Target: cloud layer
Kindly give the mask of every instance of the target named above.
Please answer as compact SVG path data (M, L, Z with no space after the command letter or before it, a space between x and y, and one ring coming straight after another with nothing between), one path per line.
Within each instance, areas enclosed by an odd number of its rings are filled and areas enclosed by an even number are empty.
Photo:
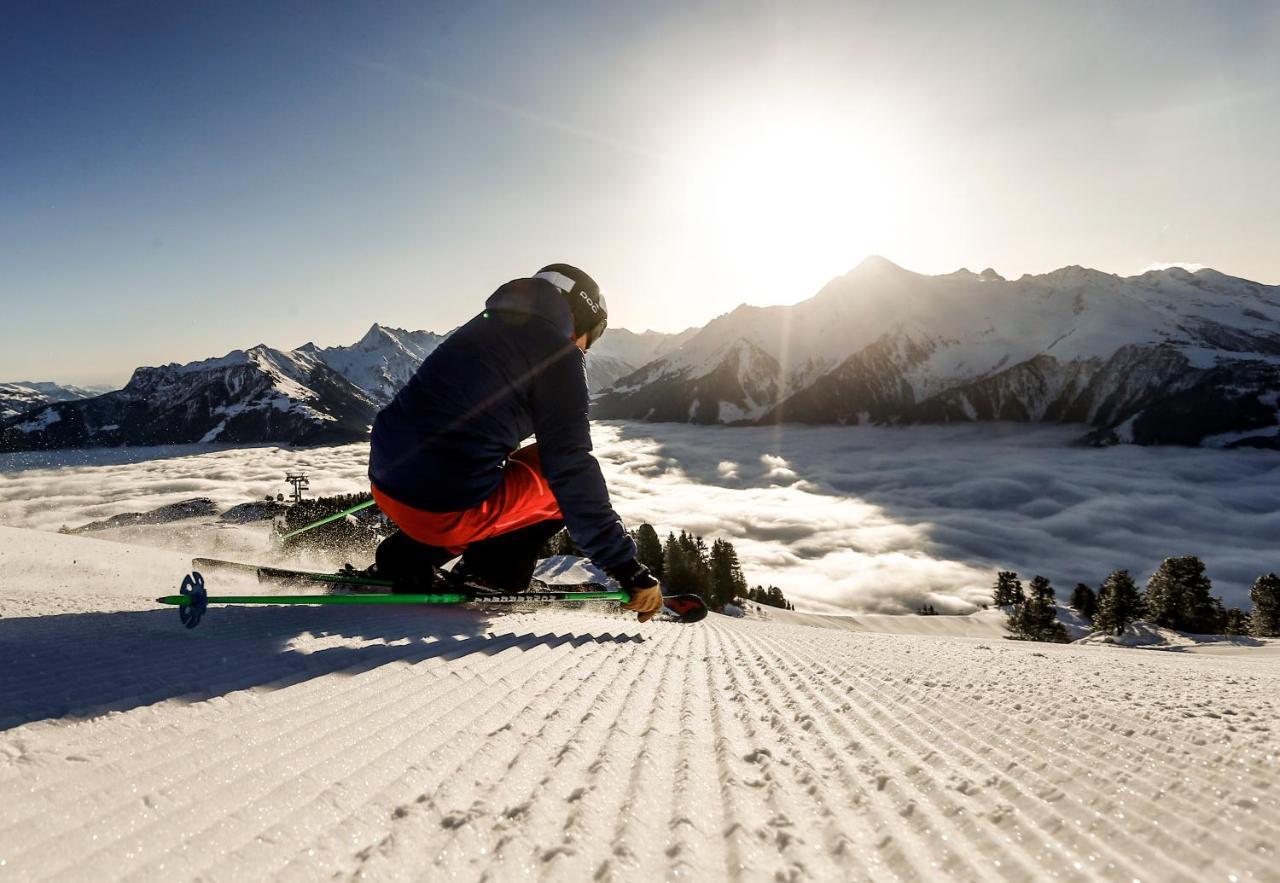
M945 611L965 611L987 600L996 567L1049 576L1063 598L1077 581L1097 585L1112 569L1127 568L1143 581L1165 556L1199 554L1227 604L1247 606L1247 589L1258 574L1280 570L1280 456L1274 452L1122 447L1101 449L1073 447L1073 429L997 425L888 429L868 427L787 427L739 428L609 423L596 426L595 444L618 510L630 524L649 520L662 532L682 529L735 541L750 583L778 584L803 610L907 612L927 602ZM297 451L277 448L72 452L35 463L29 455L0 457L0 524L49 530L207 495L224 507L284 490L284 471L302 468L311 473L313 494L357 491L365 487L366 444ZM229 528L197 523L141 532L150 542L193 550L268 554L262 528Z
M1074 428L997 425L889 429L870 427L709 428L675 425L606 424L598 429L599 449L622 515L735 539L751 582L775 582L810 608L902 612L927 602L955 611L987 600L995 568L1015 568L1025 579L1038 573L1049 576L1063 597L1079 581L1096 587L1109 571L1126 567L1143 581L1165 556L1195 554L1205 559L1216 588L1230 604L1247 605L1248 587L1259 573L1280 570L1280 456L1273 452L1123 447L1099 449L1073 446Z

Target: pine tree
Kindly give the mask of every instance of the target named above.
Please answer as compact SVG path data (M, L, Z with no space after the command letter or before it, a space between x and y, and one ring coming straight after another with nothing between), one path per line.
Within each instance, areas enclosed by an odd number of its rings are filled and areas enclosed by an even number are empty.
M1093 623L1095 631L1120 636L1127 626L1145 613L1145 605L1135 583L1127 570L1118 570L1110 574L1099 589Z
M322 549L349 555L371 554L385 534L385 525L390 523L374 505L282 541L284 547L290 549ZM370 500L370 493L362 493L305 499L288 507L276 526L277 534L287 534L321 519Z
M1221 626L1220 605L1216 606L1210 592L1212 583L1205 574L1205 566L1195 555L1165 559L1149 580L1146 588L1145 601L1149 617L1157 624L1180 631L1203 634L1216 633Z
M665 591L670 594L679 594L688 592L687 587L690 581L689 572L684 552L674 534L670 532L663 548L663 564Z
M1270 573L1256 579L1251 589L1250 596L1254 609L1251 618L1251 634L1258 637L1280 637L1280 575Z
M713 542L710 552L710 565L712 584L712 593L711 602L713 607L720 608L746 593L746 584L735 549L728 540L720 539Z
M776 607L787 610L794 610L794 606L785 598L781 589L775 586L771 586L766 589L761 586L756 586L747 590L746 595L747 599L758 604Z
M1206 619L1202 625L1207 629L1204 634L1225 634L1227 611L1220 597L1211 597L1209 611Z
M637 547L637 560L651 571L656 578L661 579L664 572L664 552L662 544L653 526L647 523L642 523L635 532L634 537Z
M664 583L669 594L696 594L706 599L710 599L712 587L711 569L707 557L705 543L699 538L682 531L678 538L671 534L664 549Z
M691 592L700 596L705 599L710 600L712 596L712 578L708 550L705 543L701 537L682 533L682 537L687 537L684 546L689 564L692 583Z
M1250 635L1250 616L1238 608L1231 608L1226 610L1223 617L1222 634L1227 635Z
M1022 585L1015 572L1002 571L997 574L997 580L993 592L993 605L1003 607L1021 604L1025 599L1025 594Z
M1055 594L1048 578L1037 576L1031 581L1029 594L1024 603L1013 606L1008 615L1008 625L1014 639L1066 643L1069 639L1064 625L1057 620Z
M1093 590L1086 584L1078 583L1072 593L1070 604L1081 616L1088 620L1092 620L1097 604L1097 597Z

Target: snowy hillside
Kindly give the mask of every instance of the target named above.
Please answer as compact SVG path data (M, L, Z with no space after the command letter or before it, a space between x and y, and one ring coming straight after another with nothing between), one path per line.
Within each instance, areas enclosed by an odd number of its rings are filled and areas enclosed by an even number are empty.
M880 634L714 615L700 625L638 624L601 606L559 612L351 608L216 608L190 633L150 599L171 589L188 564L175 552L0 527L0 869L11 879L516 879L975 879L1273 880L1280 820L1277 777L1280 658L1266 648L1235 656L1135 652L1115 648L1020 644L995 639Z
M0 384L0 407L14 406L0 415L0 452L59 448L209 442L239 443L268 442L311 444L365 438L376 411L388 402L447 335L375 325L354 345L321 348L310 342L289 352L261 345L218 358L157 368L138 368L125 389L105 395L69 388L64 394L37 390L53 384ZM693 330L677 335L616 329L607 334L587 357L589 387L597 392L688 338ZM16 407L30 401L32 408Z
M71 385L62 385L52 382L20 381L9 383L0 383L0 422L13 418L27 411L53 402L72 401L100 395L105 390L85 388Z
M1074 266L1009 282L991 270L928 276L909 272L881 258L870 258L808 300L795 305L763 308L744 306L713 321L675 351L626 376L596 402L599 417L704 422L894 423L999 420L1072 422L1095 426L1099 439L1151 443L1280 445L1280 289L1206 270L1190 273L1178 267L1126 278Z

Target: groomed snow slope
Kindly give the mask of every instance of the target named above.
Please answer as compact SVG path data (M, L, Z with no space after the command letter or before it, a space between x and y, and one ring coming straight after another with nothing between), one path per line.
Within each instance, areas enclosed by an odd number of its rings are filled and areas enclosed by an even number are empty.
M217 608L191 633L148 599L169 590L186 563L174 553L0 527L0 877L7 879L445 879L892 879L1274 879L1280 830L1276 736L1280 659L1268 649L1233 657L1012 643L996 639L874 634L776 621L711 617L701 625L637 624L604 608L535 613L321 608Z

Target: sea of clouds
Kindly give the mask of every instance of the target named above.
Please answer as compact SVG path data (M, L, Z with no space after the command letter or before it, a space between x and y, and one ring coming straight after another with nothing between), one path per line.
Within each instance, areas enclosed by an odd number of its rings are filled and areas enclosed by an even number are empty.
M820 612L910 612L927 602L946 612L967 612L988 599L996 568L1048 576L1064 599L1077 581L1096 586L1111 570L1125 568L1144 581L1164 557L1194 553L1205 560L1216 590L1231 605L1247 606L1248 587L1259 574L1280 570L1280 452L1073 446L1078 428L993 424L893 429L870 427L800 427L738 428L606 422L595 426L596 449L619 512L630 525L649 520L663 534L681 530L734 540L751 584L777 584L802 609ZM285 471L306 469L314 495L364 490L367 444L310 449L185 447L0 456L0 525L54 530L198 496L210 497L223 508L284 490ZM213 544L201 531L233 531L203 523L132 532L127 538L206 553L212 550L269 553L265 527L234 529L236 543Z

